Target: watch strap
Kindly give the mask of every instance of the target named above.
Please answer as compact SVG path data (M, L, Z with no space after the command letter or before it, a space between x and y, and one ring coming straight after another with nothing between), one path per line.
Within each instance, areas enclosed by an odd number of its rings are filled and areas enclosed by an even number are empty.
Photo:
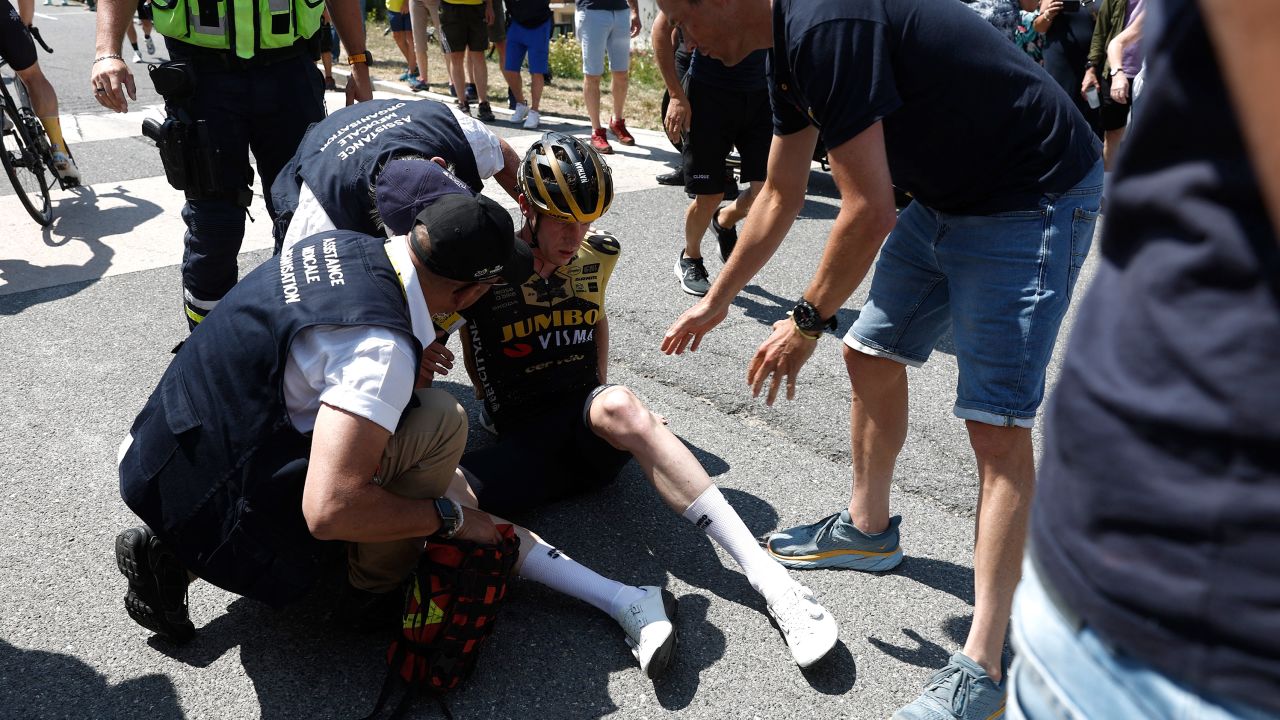
M371 61L371 55L367 52L348 55L347 65L352 65L362 63L368 65Z

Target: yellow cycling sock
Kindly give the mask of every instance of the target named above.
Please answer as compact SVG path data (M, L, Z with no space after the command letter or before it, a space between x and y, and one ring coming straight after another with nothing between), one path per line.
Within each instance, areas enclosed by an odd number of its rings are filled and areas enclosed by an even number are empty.
M45 128L55 152L60 152L67 153L67 147L63 138L59 119L56 115L51 117L39 118Z

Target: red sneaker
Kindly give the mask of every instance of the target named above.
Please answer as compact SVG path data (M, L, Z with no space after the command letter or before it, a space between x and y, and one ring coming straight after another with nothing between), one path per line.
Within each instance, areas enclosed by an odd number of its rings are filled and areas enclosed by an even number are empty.
M594 130L590 140L591 145L599 154L612 154L613 150L607 139L605 128L599 128Z
M626 146L632 146L636 143L634 137L630 134L625 125L625 120L620 118L613 118L609 124L609 128L620 143Z

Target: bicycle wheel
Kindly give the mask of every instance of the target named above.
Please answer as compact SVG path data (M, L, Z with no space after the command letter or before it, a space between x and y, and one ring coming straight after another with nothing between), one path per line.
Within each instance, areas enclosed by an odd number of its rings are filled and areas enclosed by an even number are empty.
M12 106L6 102L4 110L11 121L11 127L0 136L0 161L14 188L17 195L30 216L44 227L52 223L52 210L48 172L43 160L37 153L28 135L27 125Z

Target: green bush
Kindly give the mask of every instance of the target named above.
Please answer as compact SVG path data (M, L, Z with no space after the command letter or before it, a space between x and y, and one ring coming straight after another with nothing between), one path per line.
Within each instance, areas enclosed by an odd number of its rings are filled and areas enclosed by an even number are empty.
M583 79L581 45L573 33L558 36L552 39L549 52L549 66L554 78ZM638 50L631 53L630 83L663 90L664 85L660 71L649 50ZM610 74L606 56L605 76Z
M578 39L571 33L559 35L551 40L549 52L549 68L555 78L583 79L581 49Z

